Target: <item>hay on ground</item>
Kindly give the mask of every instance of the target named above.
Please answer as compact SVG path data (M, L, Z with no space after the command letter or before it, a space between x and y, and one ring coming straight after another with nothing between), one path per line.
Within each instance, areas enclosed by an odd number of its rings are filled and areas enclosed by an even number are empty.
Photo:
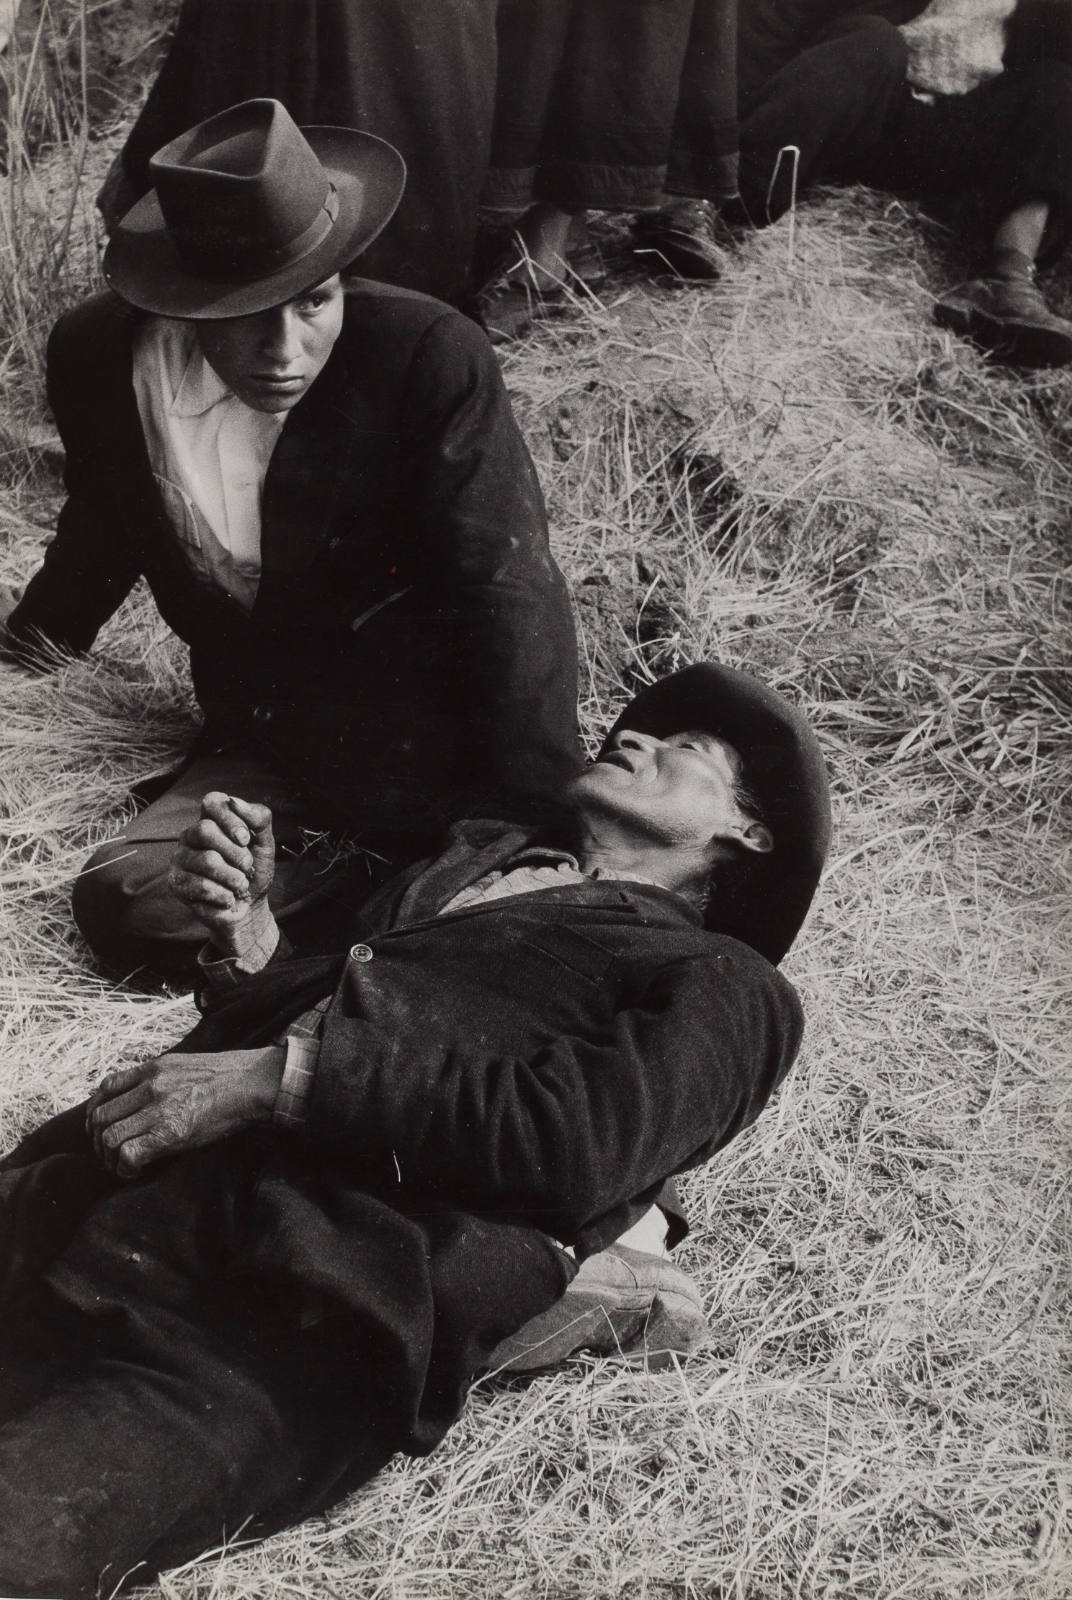
M790 260L786 225L744 241L713 290L656 288L627 274L507 355L505 373L548 492L556 551L573 585L583 646L585 727L594 733L638 683L690 659L713 655L764 674L813 716L835 775L837 834L831 869L788 971L802 993L809 1026L800 1064L755 1128L685 1185L694 1231L682 1255L706 1297L711 1340L687 1365L656 1375L585 1357L529 1382L482 1379L463 1420L429 1460L401 1461L321 1520L162 1579L151 1593L181 1600L266 1600L295 1595L493 1600L1060 1600L1071 1588L1063 1213L1067 1176L1057 1123L1070 1050L1067 778L1072 744L1067 582L1069 377L1002 373L929 324L930 296L954 268L943 238L895 203L864 193L822 199L800 215ZM0 861L5 1133L80 1094L116 1059L161 1049L190 1019L185 997L148 998L97 980L67 916L66 893L80 854L121 823L130 782L164 767L186 736L191 712L181 661L140 596L89 659L47 679L1 675L8 831ZM5 575L30 571L55 493L27 487L5 514Z

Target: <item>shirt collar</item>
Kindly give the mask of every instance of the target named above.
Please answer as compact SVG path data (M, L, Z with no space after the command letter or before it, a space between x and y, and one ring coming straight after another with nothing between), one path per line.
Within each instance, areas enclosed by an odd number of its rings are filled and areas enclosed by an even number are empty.
M202 355L194 328L186 329L186 359L181 378L170 408L171 414L181 417L194 417L204 415L222 400L234 397L232 392Z
M633 882L662 888L655 880L635 872L615 872L597 867L586 873L578 861L572 853L554 846L536 845L526 846L514 855L506 865L503 871L508 872L522 866L556 865L564 864L572 867L585 878L601 882L610 881Z

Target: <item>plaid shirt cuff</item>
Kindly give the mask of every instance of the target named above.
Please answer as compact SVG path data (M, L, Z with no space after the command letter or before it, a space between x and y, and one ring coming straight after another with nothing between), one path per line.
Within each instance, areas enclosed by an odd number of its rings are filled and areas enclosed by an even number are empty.
M268 963L286 959L292 952L292 947L284 934L277 928L275 944L258 947L249 953L252 958L220 957L211 943L206 943L198 953L195 1000L200 1010L210 1009L264 968Z
M297 1025L295 1031L289 1031L285 1037L286 1053L283 1076L277 1093L273 1114L274 1126L296 1130L303 1128L312 1091L319 1054L319 1039Z

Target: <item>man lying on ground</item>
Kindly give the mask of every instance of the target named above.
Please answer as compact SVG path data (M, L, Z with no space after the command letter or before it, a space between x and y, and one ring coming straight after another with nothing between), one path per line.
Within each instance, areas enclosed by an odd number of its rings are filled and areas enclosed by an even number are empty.
M404 186L402 157L382 140L343 128L298 129L279 102L258 99L224 111L160 150L151 165L156 188L120 221L103 259L112 292L94 296L60 320L48 346L48 394L66 451L67 498L53 543L2 633L6 655L45 665L60 651L83 651L143 575L165 620L190 647L194 687L206 719L184 772L117 837L98 850L74 888L74 916L99 957L114 968L180 972L193 961L204 930L166 888L171 855L207 791L219 788L271 806L282 852L271 889L274 911L283 921L326 893L332 876L301 844L309 833L356 832L382 854L413 861L450 815L495 814L531 820L577 767L575 643L564 582L550 555L542 496L487 339L466 317L422 295L338 275L387 225Z
M754 1119L794 1059L802 1027L797 997L775 968L807 914L829 838L829 804L822 758L812 732L785 701L747 675L703 664L644 690L567 793L569 820L545 836L497 820L459 823L440 855L394 878L363 909L346 952L294 960L265 902L273 848L266 808L216 793L176 855L173 886L209 931L203 1020L172 1054L110 1073L90 1100L28 1136L0 1170L4 1314L0 1328L0 1589L4 1594L86 1596L188 1559L227 1536L265 1535L330 1504L371 1476L397 1451L427 1453L459 1414L469 1382L507 1337L558 1302L582 1262L648 1210L667 1177L703 1162Z

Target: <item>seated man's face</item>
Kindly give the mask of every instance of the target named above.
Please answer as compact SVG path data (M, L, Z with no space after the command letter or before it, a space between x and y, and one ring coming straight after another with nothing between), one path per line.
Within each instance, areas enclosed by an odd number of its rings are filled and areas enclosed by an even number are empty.
M754 849L771 848L768 832L750 818L736 795L742 772L741 757L729 742L702 731L674 733L662 738L623 729L616 734L594 764L575 780L569 792L577 810L596 825L613 823L619 833L652 843L694 846L719 838L735 839ZM749 824L758 831L751 842L740 837Z
M344 298L339 274L276 307L246 316L196 323L201 351L216 373L241 401L255 410L268 413L287 412L303 398L324 367L342 327Z

